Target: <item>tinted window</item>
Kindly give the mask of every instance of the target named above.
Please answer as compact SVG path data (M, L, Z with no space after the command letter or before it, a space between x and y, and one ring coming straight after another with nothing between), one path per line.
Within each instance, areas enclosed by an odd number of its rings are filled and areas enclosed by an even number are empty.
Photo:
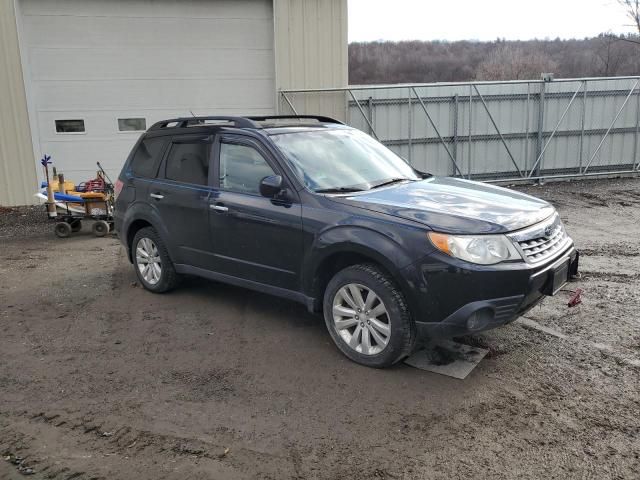
M56 133L81 133L85 132L84 120L80 119L76 119L72 120L55 120Z
M135 154L132 160L130 168L135 176L148 177L155 177L161 157L164 143L164 138L153 138L143 140Z
M266 161L258 151L251 147L241 145L222 143L220 154L220 188L231 191L252 194L259 194L259 185L262 179L267 176L274 175L274 172Z
M118 124L118 131L142 131L146 130L146 118L120 118L117 120Z
M167 161L165 174L166 178L181 182L193 184L204 185L208 184L208 173L209 169L208 152L211 147L210 143L177 143L172 145Z

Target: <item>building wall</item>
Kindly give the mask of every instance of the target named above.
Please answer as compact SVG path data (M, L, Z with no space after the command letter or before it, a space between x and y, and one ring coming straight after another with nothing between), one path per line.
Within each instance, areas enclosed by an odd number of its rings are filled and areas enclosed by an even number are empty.
M17 30L14 0L0 0L0 205L23 205L33 203L33 194L37 186L36 166L33 153L20 55Z
M112 179L117 177L128 154L143 130L161 119L194 115L213 115L272 114L275 110L275 80L272 0L180 0L56 0L20 0L18 22L27 85L32 131L37 139L33 150L51 155L55 166L69 179L78 182L94 177L98 160ZM56 131L56 121L75 119L84 121L84 132L65 133ZM117 119L143 119L147 125L139 130L121 131Z
M348 85L348 21L347 0L274 0L274 28L276 75L276 89L344 87ZM306 99L303 108L306 113L323 114L342 119L346 117L344 93L329 93ZM294 113L281 96L277 102L279 113L286 114Z
M72 173L76 169L64 163L69 157L81 155L92 163L78 178L91 176L97 158L108 167L117 168L104 159L89 152L107 152L107 148L87 150L89 134L76 137L74 142L62 142L63 138L51 133L53 118L49 113L66 109L69 115L81 113L88 108L104 109L106 104L83 103L81 95L67 95L70 101L64 101L63 96L51 91L70 75L74 75L74 81L92 73L103 75L99 56L77 59L86 49L85 42L92 42L96 49L107 51L124 35L122 30L100 30L98 23L107 21L105 15L98 15L96 28L79 29L77 23L91 20L92 9L100 10L108 2L115 8L127 9L123 16L131 14L144 24L155 20L146 18L148 11L136 2L97 0L90 2L71 0L53 2L38 0L0 0L0 205L32 204L41 172L37 165L37 157L43 152L54 154L52 144L60 151L54 158L59 166ZM253 29L245 37L261 36L262 43L251 48L269 53L269 65L262 70L271 70L268 98L251 103L249 97L255 94L255 87L241 102L225 96L219 101L205 101L208 96L186 102L172 95L164 95L161 100L166 102L173 98L175 104L155 109L162 117L185 114L191 109L197 114L215 112L234 113L292 113L288 107L281 108L279 89L346 86L348 79L347 48L347 0L272 0L265 9L263 17L274 15L268 35L257 35L261 30ZM211 7L212 11L244 9L264 0L249 0L246 5L230 0L212 0L197 2L184 0L176 3L172 18L192 13L194 18L202 17L200 10ZM330 94L320 100L308 101L307 111L345 118L345 100L342 94ZM115 57L124 72L128 60L133 71L138 65L130 47L123 47ZM146 47L140 28L124 29L142 48ZM150 98L147 102L132 104L130 115L136 117L140 110L159 102ZM243 54L228 61L256 67L256 60ZM69 7L82 9L82 15L58 15L60 10ZM265 76L237 82L239 87L249 88L249 84ZM86 83L93 88L105 79L91 77ZM158 88L148 86L143 95L158 93ZM111 99L120 105L116 89L111 88ZM161 81L160 73L151 74L150 80ZM51 25L58 21L76 22L71 25ZM124 139L135 134L119 134L117 139ZM200 45L195 38L192 43L202 50L206 45ZM201 75L207 82L214 83L207 75ZM148 115L147 127L155 119ZM214 64L201 66L215 70ZM86 125L93 120L87 115ZM93 100L105 95L93 95ZM45 16L39 26L41 13ZM105 145L112 148L108 140Z

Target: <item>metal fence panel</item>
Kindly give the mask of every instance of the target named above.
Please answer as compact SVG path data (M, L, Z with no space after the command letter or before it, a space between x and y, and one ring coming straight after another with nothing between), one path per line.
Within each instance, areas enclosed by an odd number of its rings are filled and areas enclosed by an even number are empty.
M336 89L291 90L280 91L279 107L281 113L320 114L332 116L375 137L404 158L417 169L437 174L489 180L534 178L567 175L587 175L599 172L612 173L638 171L640 166L640 77L565 79L553 81L471 82L466 83L358 86Z

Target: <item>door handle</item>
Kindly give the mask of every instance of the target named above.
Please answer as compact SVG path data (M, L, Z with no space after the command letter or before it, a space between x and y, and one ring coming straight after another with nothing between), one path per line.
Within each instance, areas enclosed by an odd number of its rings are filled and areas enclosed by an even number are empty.
M211 204L209 205L210 209L215 210L221 212L226 212L229 210L228 207L225 206L220 204Z
M155 199L160 200L164 198L164 195L155 193L151 193L150 196L150 197Z

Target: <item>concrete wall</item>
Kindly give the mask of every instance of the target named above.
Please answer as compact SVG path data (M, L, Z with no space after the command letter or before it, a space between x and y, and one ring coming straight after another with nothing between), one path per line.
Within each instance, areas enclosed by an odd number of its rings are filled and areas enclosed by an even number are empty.
M14 0L0 0L0 205L23 205L33 203L33 195L37 186L37 178L30 131L18 40Z

